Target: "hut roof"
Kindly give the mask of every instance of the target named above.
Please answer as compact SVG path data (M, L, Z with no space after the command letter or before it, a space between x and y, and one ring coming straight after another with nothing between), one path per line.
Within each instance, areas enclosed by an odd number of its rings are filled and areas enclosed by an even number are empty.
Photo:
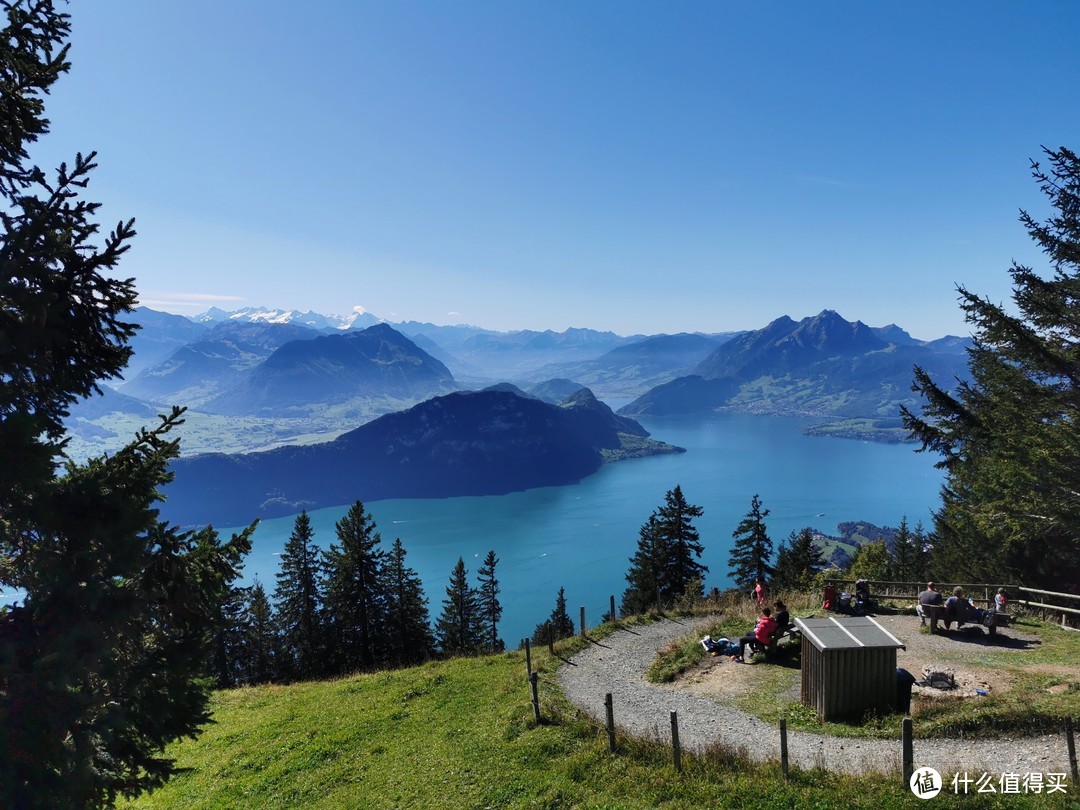
M906 646L871 617L827 617L821 618L795 619L795 623L807 640L819 651L861 648L897 648L906 649Z

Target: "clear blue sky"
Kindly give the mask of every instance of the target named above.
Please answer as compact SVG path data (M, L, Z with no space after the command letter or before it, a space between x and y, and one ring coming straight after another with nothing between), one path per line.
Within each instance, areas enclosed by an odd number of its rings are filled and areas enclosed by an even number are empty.
M119 272L136 278L144 304L179 313L254 305L344 313L357 304L384 318L471 323L495 329L591 327L625 334L758 328L782 313L798 318L829 308L876 327L894 321L923 339L968 332L956 303L957 282L1000 302L1009 299L1009 261L1042 262L1017 220L1018 208L1046 213L1027 163L1044 145L1080 148L1080 48L1080 3L1072 2L653 2L335 2L81 0L73 4L72 68L46 105L54 130L34 153L47 166L79 150L101 153L90 196L104 202L104 222L135 216L139 235Z

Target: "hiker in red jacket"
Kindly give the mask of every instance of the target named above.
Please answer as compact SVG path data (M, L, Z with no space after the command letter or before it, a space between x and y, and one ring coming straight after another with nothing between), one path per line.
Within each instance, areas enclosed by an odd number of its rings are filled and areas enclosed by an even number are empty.
M755 629L752 633L745 635L739 639L739 653L734 660L741 663L744 659L744 650L747 645L760 644L763 649L768 647L772 640L772 636L777 626L776 621L772 616L771 608L765 607Z

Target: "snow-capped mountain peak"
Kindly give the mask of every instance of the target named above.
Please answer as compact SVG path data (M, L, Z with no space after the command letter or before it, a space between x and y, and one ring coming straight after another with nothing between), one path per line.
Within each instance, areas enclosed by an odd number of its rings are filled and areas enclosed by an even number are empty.
M247 307L228 312L214 307L192 318L196 323L215 323L231 320L257 323L290 324L308 327L317 330L338 330L361 329L379 323L383 323L382 319L368 312L361 306L357 305L346 315L326 315L312 311L302 312L297 310L269 309L265 307Z

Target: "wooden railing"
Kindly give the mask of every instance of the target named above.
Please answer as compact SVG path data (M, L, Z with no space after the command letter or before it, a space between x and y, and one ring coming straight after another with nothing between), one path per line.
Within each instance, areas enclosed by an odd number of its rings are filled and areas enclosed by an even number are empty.
M1054 592L1020 586L1019 591L1023 594L1030 594L1040 598L1049 597L1059 602L1064 601L1069 605L1054 604L1026 599L1018 599L1019 603L1030 609L1041 611L1044 619L1059 613L1061 617L1061 624L1063 628L1080 626L1080 595Z
M935 582L936 588L947 597L956 586L960 586L966 595L976 602L991 606L998 587L1004 587L1007 593L1010 607L1017 606L1038 614L1045 620L1060 621L1063 628L1080 628L1080 594L1053 592L1016 584L998 583L967 583ZM876 581L868 580L872 597L886 599L915 599L927 584L922 582ZM838 588L854 591L854 579L832 579Z

